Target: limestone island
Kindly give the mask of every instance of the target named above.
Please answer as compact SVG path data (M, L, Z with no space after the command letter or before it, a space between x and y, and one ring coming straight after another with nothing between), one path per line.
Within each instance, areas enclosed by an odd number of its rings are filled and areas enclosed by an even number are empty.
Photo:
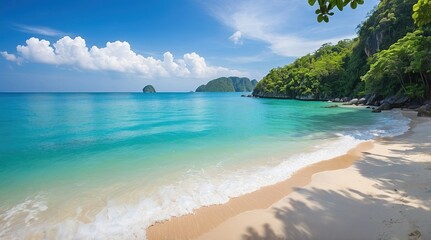
M205 85L203 85L199 86L196 90L196 92L250 92L254 89L258 82L256 79L250 80L249 78L243 77L244 78L236 77L222 77L220 78L214 79L210 81Z
M142 93L156 93L156 92L155 88L151 85L148 85L144 87L142 91L144 92Z

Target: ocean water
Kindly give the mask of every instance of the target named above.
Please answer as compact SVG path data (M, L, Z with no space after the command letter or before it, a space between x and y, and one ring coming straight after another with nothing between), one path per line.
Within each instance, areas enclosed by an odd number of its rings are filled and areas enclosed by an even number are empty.
M41 93L5 94L0 95L0 239L124 239L145 238L145 229L154 222L189 213L198 207L227 202L231 198L256 190L263 186L276 183L285 179L298 169L313 163L341 155L361 142L378 137L399 135L408 130L409 121L401 113L394 111L373 114L368 110L357 108L321 108L331 104L323 102L245 98L240 97L241 93L161 93L153 94L131 93Z

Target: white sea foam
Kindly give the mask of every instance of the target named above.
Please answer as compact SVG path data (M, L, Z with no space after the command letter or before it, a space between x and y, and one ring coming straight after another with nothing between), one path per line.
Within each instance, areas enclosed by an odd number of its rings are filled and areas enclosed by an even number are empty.
M297 170L314 163L344 154L362 141L349 136L344 136L333 142L315 146L315 151L290 157L276 166L264 166L232 172L221 168L218 175L209 175L205 170L192 170L180 181L174 184L161 187L157 194L144 197L136 205L124 205L111 200L107 207L96 216L93 222L85 224L75 220L69 220L60 224L57 239L89 238L94 239L127 239L142 238L145 234L145 229L155 222L165 220L175 216L179 216L191 213L199 207L225 203L230 199L257 190L262 187L280 182L291 176Z
M380 137L392 137L400 135L408 131L410 122L411 120L403 115L400 110L394 110L390 111L386 111L378 114L377 122L371 126L365 129L363 127L359 126L355 128L354 126L348 131L342 133L344 134L352 136L357 139L366 140L374 139Z
M113 200L108 201L107 206L95 216L91 222L84 223L75 218L69 218L57 224L44 223L39 226L34 226L28 231L49 232L55 232L55 239L144 239L147 227L156 222L191 213L199 207L225 203L231 198L239 196L257 190L262 187L280 182L288 178L296 171L304 167L320 161L330 159L344 154L362 142L377 137L385 137L399 135L408 130L409 119L403 117L400 112L392 112L390 117L383 115L378 123L366 129L361 128L355 129L338 134L334 138L313 147L311 151L289 157L277 165L273 166L246 167L241 170L229 170L221 164L214 166L215 169L189 169L181 179L169 185L161 186L156 193L142 196L136 204L127 204ZM22 234L9 232L12 219L22 213L28 214L25 221L26 225L37 217L39 213L47 209L46 202L40 199L29 199L4 213L0 216L8 225L3 226L0 231L0 238L4 237L10 239L19 238Z
M40 214L48 209L47 203L43 196L40 194L32 198L28 198L23 202L16 205L15 206L4 211L0 215L0 239L21 239L25 237L28 233L26 230L34 224L39 218Z

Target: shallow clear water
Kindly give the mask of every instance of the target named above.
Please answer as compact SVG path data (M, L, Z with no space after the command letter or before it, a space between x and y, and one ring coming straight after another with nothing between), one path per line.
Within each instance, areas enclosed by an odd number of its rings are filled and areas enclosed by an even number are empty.
M343 154L361 141L375 137L396 135L406 131L408 122L400 113L390 112L372 114L367 110L356 108L322 108L330 103L266 99L242 98L240 93L161 93L153 94L131 93L49 93L45 94L0 94L0 237L24 238L33 236L62 239L67 238L129 238L134 235L145 236L145 228L155 221L187 213L200 206L225 202L231 197L237 196L283 179L302 166Z

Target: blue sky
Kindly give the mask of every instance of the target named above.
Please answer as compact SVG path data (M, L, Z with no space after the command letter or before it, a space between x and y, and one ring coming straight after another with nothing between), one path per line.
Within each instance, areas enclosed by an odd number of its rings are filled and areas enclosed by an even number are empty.
M214 78L225 76L243 76L260 80L270 69L290 63L299 56L312 52L324 43L355 37L356 28L365 18L368 12L377 4L379 0L365 0L366 3L355 10L348 9L342 12L337 12L331 19L329 24L317 23L313 7L308 6L307 0L256 0L250 1L210 0L204 1L192 0L100 1L70 1L16 0L12 1L0 0L0 92L16 91L58 92L77 91L140 91L146 84L153 84L158 91L190 91Z

